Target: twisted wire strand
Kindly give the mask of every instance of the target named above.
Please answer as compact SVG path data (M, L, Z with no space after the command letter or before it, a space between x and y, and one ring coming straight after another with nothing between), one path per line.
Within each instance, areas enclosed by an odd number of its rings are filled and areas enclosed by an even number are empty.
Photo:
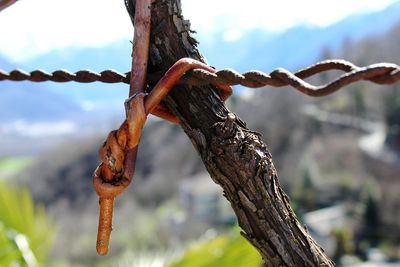
M8 73L0 69L0 81L8 80L13 81L22 81L43 82L47 81L60 82L69 82L73 81L81 83L101 82L106 83L125 83L129 84L130 80L130 72L124 74L117 71L111 69L103 71L99 73L89 70L81 70L74 73L61 69L62 70L57 70L51 73L41 70L35 70L29 73L19 69L17 69Z
M211 84L219 86L228 85L228 86L237 85L253 88L257 88L267 86L280 87L288 85L307 95L315 97L325 96L335 92L343 87L360 80L365 80L379 84L391 84L400 80L400 66L389 63L380 63L371 65L364 67L359 67L345 60L325 60L293 73L281 68L275 69L270 74L255 70L246 72L241 74L234 70L230 69L224 69L213 73L203 69L197 69L190 71L180 79L180 83L196 86ZM4 80L21 81L26 80L36 82L50 81L59 82L66 82L73 81L83 83L88 83L97 81L107 83L129 83L130 72L122 74L114 70L108 70L98 73L88 70L84 70L74 73L64 70L60 70L50 73L40 70L36 70L29 73L19 70L14 70L9 73L0 70L0 81ZM337 70L346 72L325 85L315 86L303 80L320 73L331 70Z
M212 74L201 70L193 70L191 74L185 76L180 82L192 85L204 85L208 84L221 85L240 85L252 88L257 88L267 86L279 87L286 86L291 86L304 94L315 97L319 97L329 95L346 86L357 81L364 80L379 84L390 84L400 80L400 66L389 63L380 63L371 65L364 67L359 67L349 62L342 60L329 60L320 62L296 72L292 73L282 68L277 69L268 74L258 71L249 71L242 74L230 69L220 70ZM329 70L337 70L346 72L325 85L315 86L303 80Z

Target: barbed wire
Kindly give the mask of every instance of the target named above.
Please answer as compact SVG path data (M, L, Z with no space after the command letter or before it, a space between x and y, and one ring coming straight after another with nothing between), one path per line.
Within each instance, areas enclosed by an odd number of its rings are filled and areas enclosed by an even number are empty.
M219 70L214 73L201 69L195 69L188 72L178 82L194 86L198 86L210 84L217 85L240 85L252 88L257 88L267 86L280 87L289 85L307 95L316 97L328 95L348 85L357 81L364 80L379 84L391 84L400 80L400 66L389 63L380 63L371 65L364 67L359 67L345 60L326 60L315 64L294 73L292 73L282 68L275 69L269 74L259 71L249 71L241 74L234 70L230 69ZM88 70L82 70L74 73L64 70L60 70L50 73L40 70L36 70L29 73L22 70L15 70L8 73L4 71L0 70L0 80L42 82L46 81L61 82L68 82L73 81L81 83L101 82L106 83L130 83L130 72L125 73L121 73L114 70L106 70L99 73ZM303 80L329 70L337 70L346 72L327 84L316 86L309 83Z

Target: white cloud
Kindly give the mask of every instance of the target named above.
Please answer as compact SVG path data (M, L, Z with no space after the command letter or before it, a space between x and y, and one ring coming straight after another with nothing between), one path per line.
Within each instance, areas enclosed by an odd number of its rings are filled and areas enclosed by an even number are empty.
M320 26L325 26L335 22L353 13L382 9L395 0L303 0L299 1L287 0L274 1L270 0L221 0L217 1L213 0L183 0L183 5L184 13L192 22L195 29L209 31L214 31L216 25L230 29L239 29L244 30L252 28L261 27L271 31L281 31L299 23L310 24Z
M225 30L223 37L225 41L235 41L241 38L242 34L242 32L236 29L230 29L226 31Z
M13 6L0 13L0 54L8 56L17 62L52 49L70 46L101 46L121 38L131 39L133 30L122 0L20 0ZM190 19L195 30L206 32L210 32L218 29L226 32L226 38L232 40L239 37L243 31L253 28L264 28L271 31L281 31L299 23L303 23L322 26L330 24L352 13L383 8L395 0L304 0L300 1L286 0L275 1L267 0L217 0L182 0L185 17Z
M0 54L12 55L15 60L18 60L56 48L60 48L73 45L94 46L101 46L114 40L124 38L132 39L133 28L124 6L123 1L97 0L21 0L12 6L0 13Z

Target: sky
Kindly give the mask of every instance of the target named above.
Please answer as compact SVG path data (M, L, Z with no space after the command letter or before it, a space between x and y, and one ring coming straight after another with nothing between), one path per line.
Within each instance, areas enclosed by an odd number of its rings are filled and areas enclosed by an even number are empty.
M133 29L122 0L19 0L18 2L0 13L0 54L15 62L23 61L55 49L73 46L100 47L121 39L132 39ZM338 21L351 14L366 12L382 9L397 0L304 0L300 1L286 0L248 0L244 1L234 0L181 0L185 17L191 21L193 29L202 33L215 31L222 32L228 40L238 39L244 31L256 28L262 28L268 31L280 32L299 24L304 24L318 26L327 26Z

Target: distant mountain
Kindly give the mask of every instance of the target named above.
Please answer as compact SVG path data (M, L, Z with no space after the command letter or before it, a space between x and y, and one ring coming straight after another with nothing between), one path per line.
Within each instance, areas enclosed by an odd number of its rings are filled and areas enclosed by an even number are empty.
M220 32L211 34L203 32L197 36L200 42L200 50L206 57L210 64L218 68L230 67L242 71L253 69L268 71L278 67L282 67L293 70L314 62L320 58L323 49L328 48L332 50L337 50L345 40L355 41L368 36L380 34L390 30L395 24L400 22L400 0L385 9L377 12L355 15L347 18L331 26L324 28L305 26L299 26L278 34L259 29L248 31L236 41L227 41L224 37L224 33ZM60 68L66 68L72 71L87 68L98 71L109 68L114 68L122 72L130 70L131 43L127 40L122 40L100 48L84 48L74 47L67 49L53 51L24 63L22 67L29 69L42 68L48 70L54 70ZM117 107L127 96L127 85L91 84L70 84L60 84L53 86L60 92L78 102L83 106L88 103L95 104L104 108Z
M61 68L67 69L72 71L76 71L82 69L90 69L96 71L101 71L105 69L114 69L123 72L130 70L131 60L131 53L132 45L130 40L120 40L102 47L72 47L65 49L55 50L32 59L24 63L23 64L25 68L34 69L39 66L44 69L51 71Z
M131 60L131 53L132 45L129 40L120 40L104 47L94 48L89 48L73 47L66 49L52 51L26 62L21 65L25 68L30 70L40 68L49 71L53 71L61 68L71 71L77 71L83 69L88 69L99 72L106 69L114 69L121 72L126 72L130 70ZM81 104L82 108L86 109L88 105L89 107L99 109L113 109L120 108L122 102L128 97L128 85L124 84L112 84L92 83L88 84L72 83L62 83L60 84L53 84L53 90L66 96Z
M294 27L280 34L274 34L258 29L246 32L241 38L235 41L227 41L224 37L224 33L216 33L211 36L206 33L200 33L198 37L200 44L200 49L209 61L210 64L218 68L224 68L228 67L243 71L251 69L257 69L268 71L278 67L282 67L293 70L304 66L314 62L320 58L323 49L337 50L346 41L350 41L354 42L366 37L384 33L388 31L400 22L400 1L397 2L383 10L376 12L350 16L335 24L325 28L319 27L313 27L305 25Z
M0 123L6 123L14 120L37 121L47 121L64 119L75 115L81 112L81 108L69 98L67 98L50 90L49 84L26 82L14 82L2 81L0 84ZM15 68L12 64L0 57L0 68L6 70L11 70Z

